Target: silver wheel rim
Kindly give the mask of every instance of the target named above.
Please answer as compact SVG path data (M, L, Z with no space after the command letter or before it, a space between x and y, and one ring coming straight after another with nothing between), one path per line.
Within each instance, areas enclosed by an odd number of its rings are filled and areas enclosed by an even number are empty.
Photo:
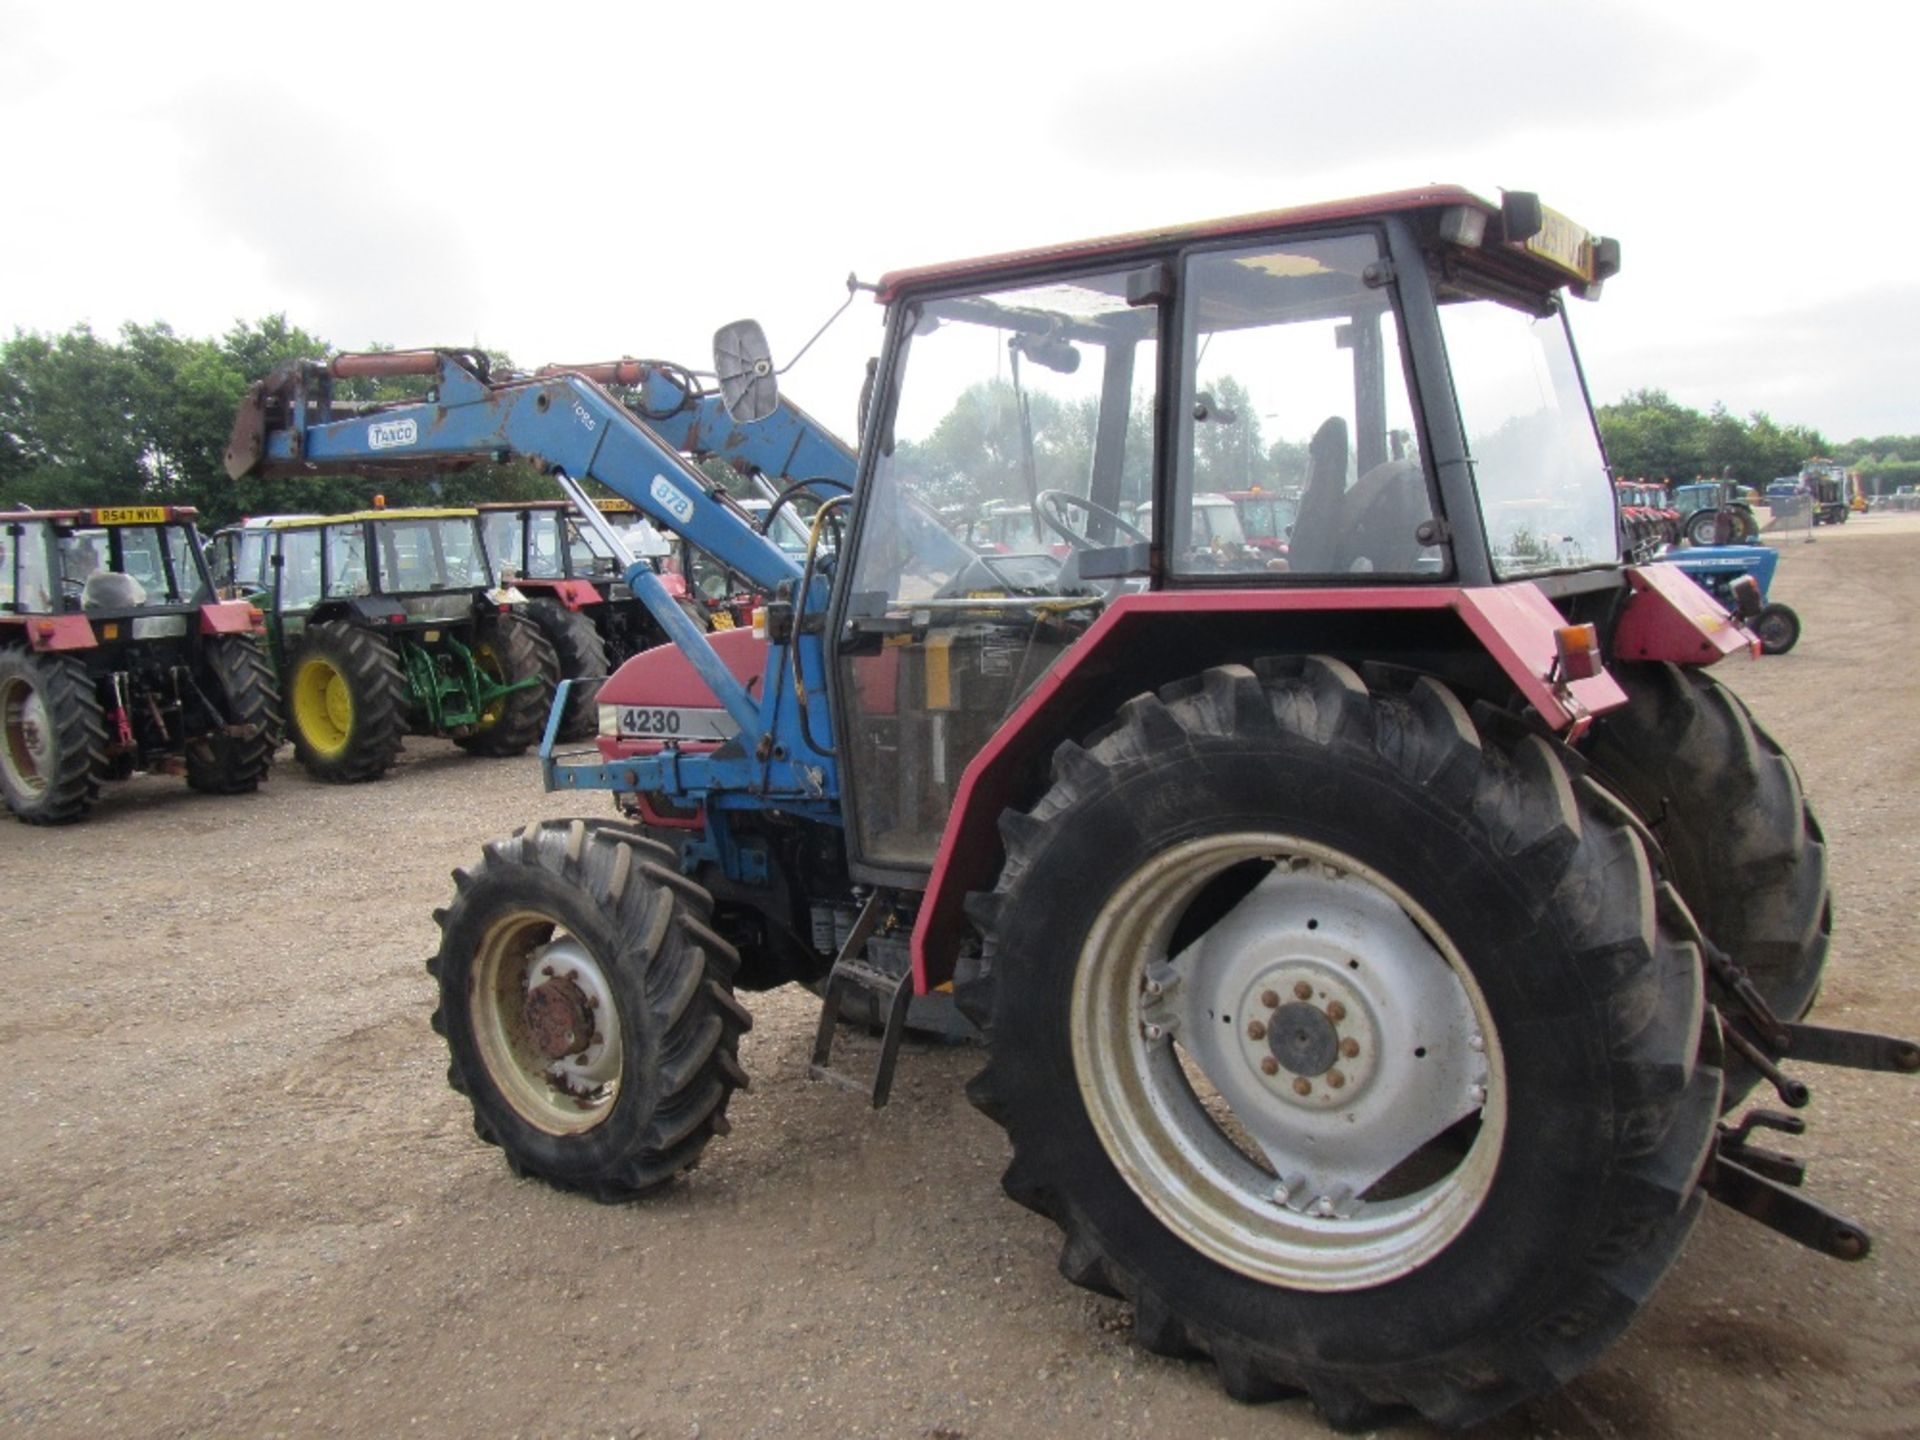
M576 1135L594 1128L608 1117L618 1096L624 1067L623 1035L609 977L590 949L542 914L522 911L496 920L482 940L471 969L470 1015L476 1046L490 1078L514 1111L530 1124L552 1135Z
M45 703L38 689L27 680L18 676L8 679L0 689L0 765L10 786L20 793L36 798L46 790L46 772L52 757L52 735Z
M1257 1280L1296 1289L1334 1291L1374 1286L1421 1267L1448 1247L1482 1207L1496 1172L1507 1113L1504 1063L1485 1000L1457 949L1425 911L1377 871L1335 850L1278 833L1238 833L1204 837L1167 850L1128 877L1105 904L1083 944L1071 992L1071 1043L1080 1096L1109 1156L1132 1190L1165 1225L1208 1258ZM1168 953L1179 920L1210 882L1249 862L1268 867L1258 883L1202 934Z

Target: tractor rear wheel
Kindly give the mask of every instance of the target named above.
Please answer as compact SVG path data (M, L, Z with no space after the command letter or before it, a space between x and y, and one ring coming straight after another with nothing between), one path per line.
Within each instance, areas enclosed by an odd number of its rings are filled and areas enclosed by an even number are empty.
M1210 1354L1230 1395L1253 1402L1304 1389L1331 1424L1350 1429L1409 1406L1441 1425L1468 1425L1569 1378L1620 1334L1679 1251L1702 1202L1696 1186L1719 1112L1718 1032L1704 1008L1698 954L1657 927L1649 866L1635 831L1581 798L1549 743L1472 719L1453 693L1429 677L1376 693L1339 661L1291 659L1224 667L1132 702L1091 746L1062 745L1041 801L1002 819L1007 856L997 888L969 905L986 944L965 985L969 1006L991 996L990 1060L969 1095L1008 1130L1014 1153L1003 1187L1065 1230L1061 1267L1069 1280L1131 1301L1135 1339L1159 1354Z
M498 684L509 685L524 681L534 682L501 696L487 706L472 733L455 737L455 743L473 754L494 757L518 756L542 737L560 671L554 648L538 625L521 613L502 611L480 621L475 630L473 653L477 667Z
M610 1201L640 1194L691 1168L712 1136L727 1133L726 1108L733 1091L748 1084L736 1051L752 1019L731 992L736 953L708 927L712 900L678 872L671 852L618 823L575 819L544 822L487 845L480 865L454 874L458 893L437 917L442 944L428 966L441 990L433 1025L450 1046L450 1085L472 1101L476 1134L503 1149L513 1170Z
M610 672L608 651L596 625L584 611L570 610L556 600L544 599L530 601L526 613L541 629L555 652L560 680L573 680L557 739L571 743L592 737L597 731L597 695L602 681Z
M378 635L344 620L309 625L290 666L287 688L287 721L298 759L314 778L330 783L353 783L377 779L389 769L400 752L407 727L407 684L394 649Z
M1783 1019L1798 1020L1813 1006L1827 958L1832 920L1824 838L1791 762L1734 693L1706 671L1663 664L1619 664L1609 668L1628 693L1629 704L1596 722L1587 748L1599 777L1627 801L1660 841L1674 883L1706 936L1747 971L1771 1008ZM1730 1108L1752 1088L1759 1076L1736 1056L1728 1067L1726 1103Z
M1700 510L1688 519L1686 526L1686 537L1690 543L1696 546L1711 546L1716 543L1716 534L1719 517L1718 512L1711 510Z
M230 794L253 792L266 776L282 737L281 699L264 646L252 636L222 636L207 642L204 671L211 682L210 690L225 703L227 717L242 733L216 730L189 742L185 751L187 779L190 788L207 793Z
M23 823L47 825L70 823L83 818L97 796L99 775L106 769L106 729L95 689L82 661L50 654L35 654L17 647L0 647L0 795L14 815Z

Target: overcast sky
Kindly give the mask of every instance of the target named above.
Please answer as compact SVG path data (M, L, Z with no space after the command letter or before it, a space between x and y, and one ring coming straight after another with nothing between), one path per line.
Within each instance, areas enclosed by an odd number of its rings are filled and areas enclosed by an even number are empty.
M194 336L276 312L339 346L482 344L526 364L642 355L704 366L715 326L756 314L785 359L843 299L845 275L1436 181L1537 190L1547 203L1623 243L1624 272L1573 315L1597 402L1640 387L1820 428L1831 439L1920 431L1920 285L1902 256L1920 218L1912 87L1919 20L1906 6L1669 0L1120 4L638 4L118 5L0 0L0 119L8 199L0 226L0 333L163 320ZM791 396L848 431L863 359L877 344L878 310L865 297L785 381Z

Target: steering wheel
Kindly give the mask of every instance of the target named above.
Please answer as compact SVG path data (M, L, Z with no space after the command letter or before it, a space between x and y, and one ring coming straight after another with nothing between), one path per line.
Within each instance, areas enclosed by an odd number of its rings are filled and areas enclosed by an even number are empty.
M1089 500L1064 490L1052 489L1039 492L1035 499L1035 511L1038 517L1074 550L1086 550L1097 548L1085 533L1073 529L1068 520L1069 512L1078 510L1090 520L1108 520L1116 529L1140 543L1151 543L1149 536L1119 514Z
M779 493L772 503L760 527L763 534L771 535L773 523L781 509L802 495L808 495L817 500L823 498L812 492L814 486L830 486L850 495L852 486L835 478L822 476L799 480L789 485Z

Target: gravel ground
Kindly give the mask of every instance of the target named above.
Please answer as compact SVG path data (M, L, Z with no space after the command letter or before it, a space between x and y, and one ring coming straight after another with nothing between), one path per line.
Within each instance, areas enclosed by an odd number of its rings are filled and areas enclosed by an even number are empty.
M484 839L537 817L581 812L580 798L542 794L535 761L475 761L443 743L411 741L395 774L372 787L320 787L287 760L260 796L210 800L157 776L110 787L89 824L49 833L0 822L0 901L13 999L0 1018L0 1428L36 1435L461 1435L731 1437L1311 1436L1325 1434L1304 1401L1247 1409L1224 1398L1208 1365L1163 1361L1130 1347L1124 1306L1076 1291L1055 1274L1056 1232L999 1195L1004 1139L960 1094L976 1054L910 1045L887 1111L805 1078L814 1001L800 992L751 997L758 1023L741 1051L754 1086L733 1103L734 1131L686 1182L635 1206L607 1207L513 1178L443 1082L444 1050L429 1030L431 913ZM1735 1215L1711 1207L1683 1259L1625 1341L1561 1393L1494 1424L1487 1435L1636 1437L1920 1434L1920 1186L1905 1158L1920 1129L1911 1081L1815 1071L1810 1191L1868 1226L1878 1248L1862 1266L1824 1261ZM1902 621L1920 612L1920 516L1885 516L1788 544L1776 589L1807 626L1796 652L1724 668L1797 760L1833 846L1838 936L1819 1017L1832 1024L1911 1032L1920 1027L1910 944L1920 796L1920 672L1899 650Z

